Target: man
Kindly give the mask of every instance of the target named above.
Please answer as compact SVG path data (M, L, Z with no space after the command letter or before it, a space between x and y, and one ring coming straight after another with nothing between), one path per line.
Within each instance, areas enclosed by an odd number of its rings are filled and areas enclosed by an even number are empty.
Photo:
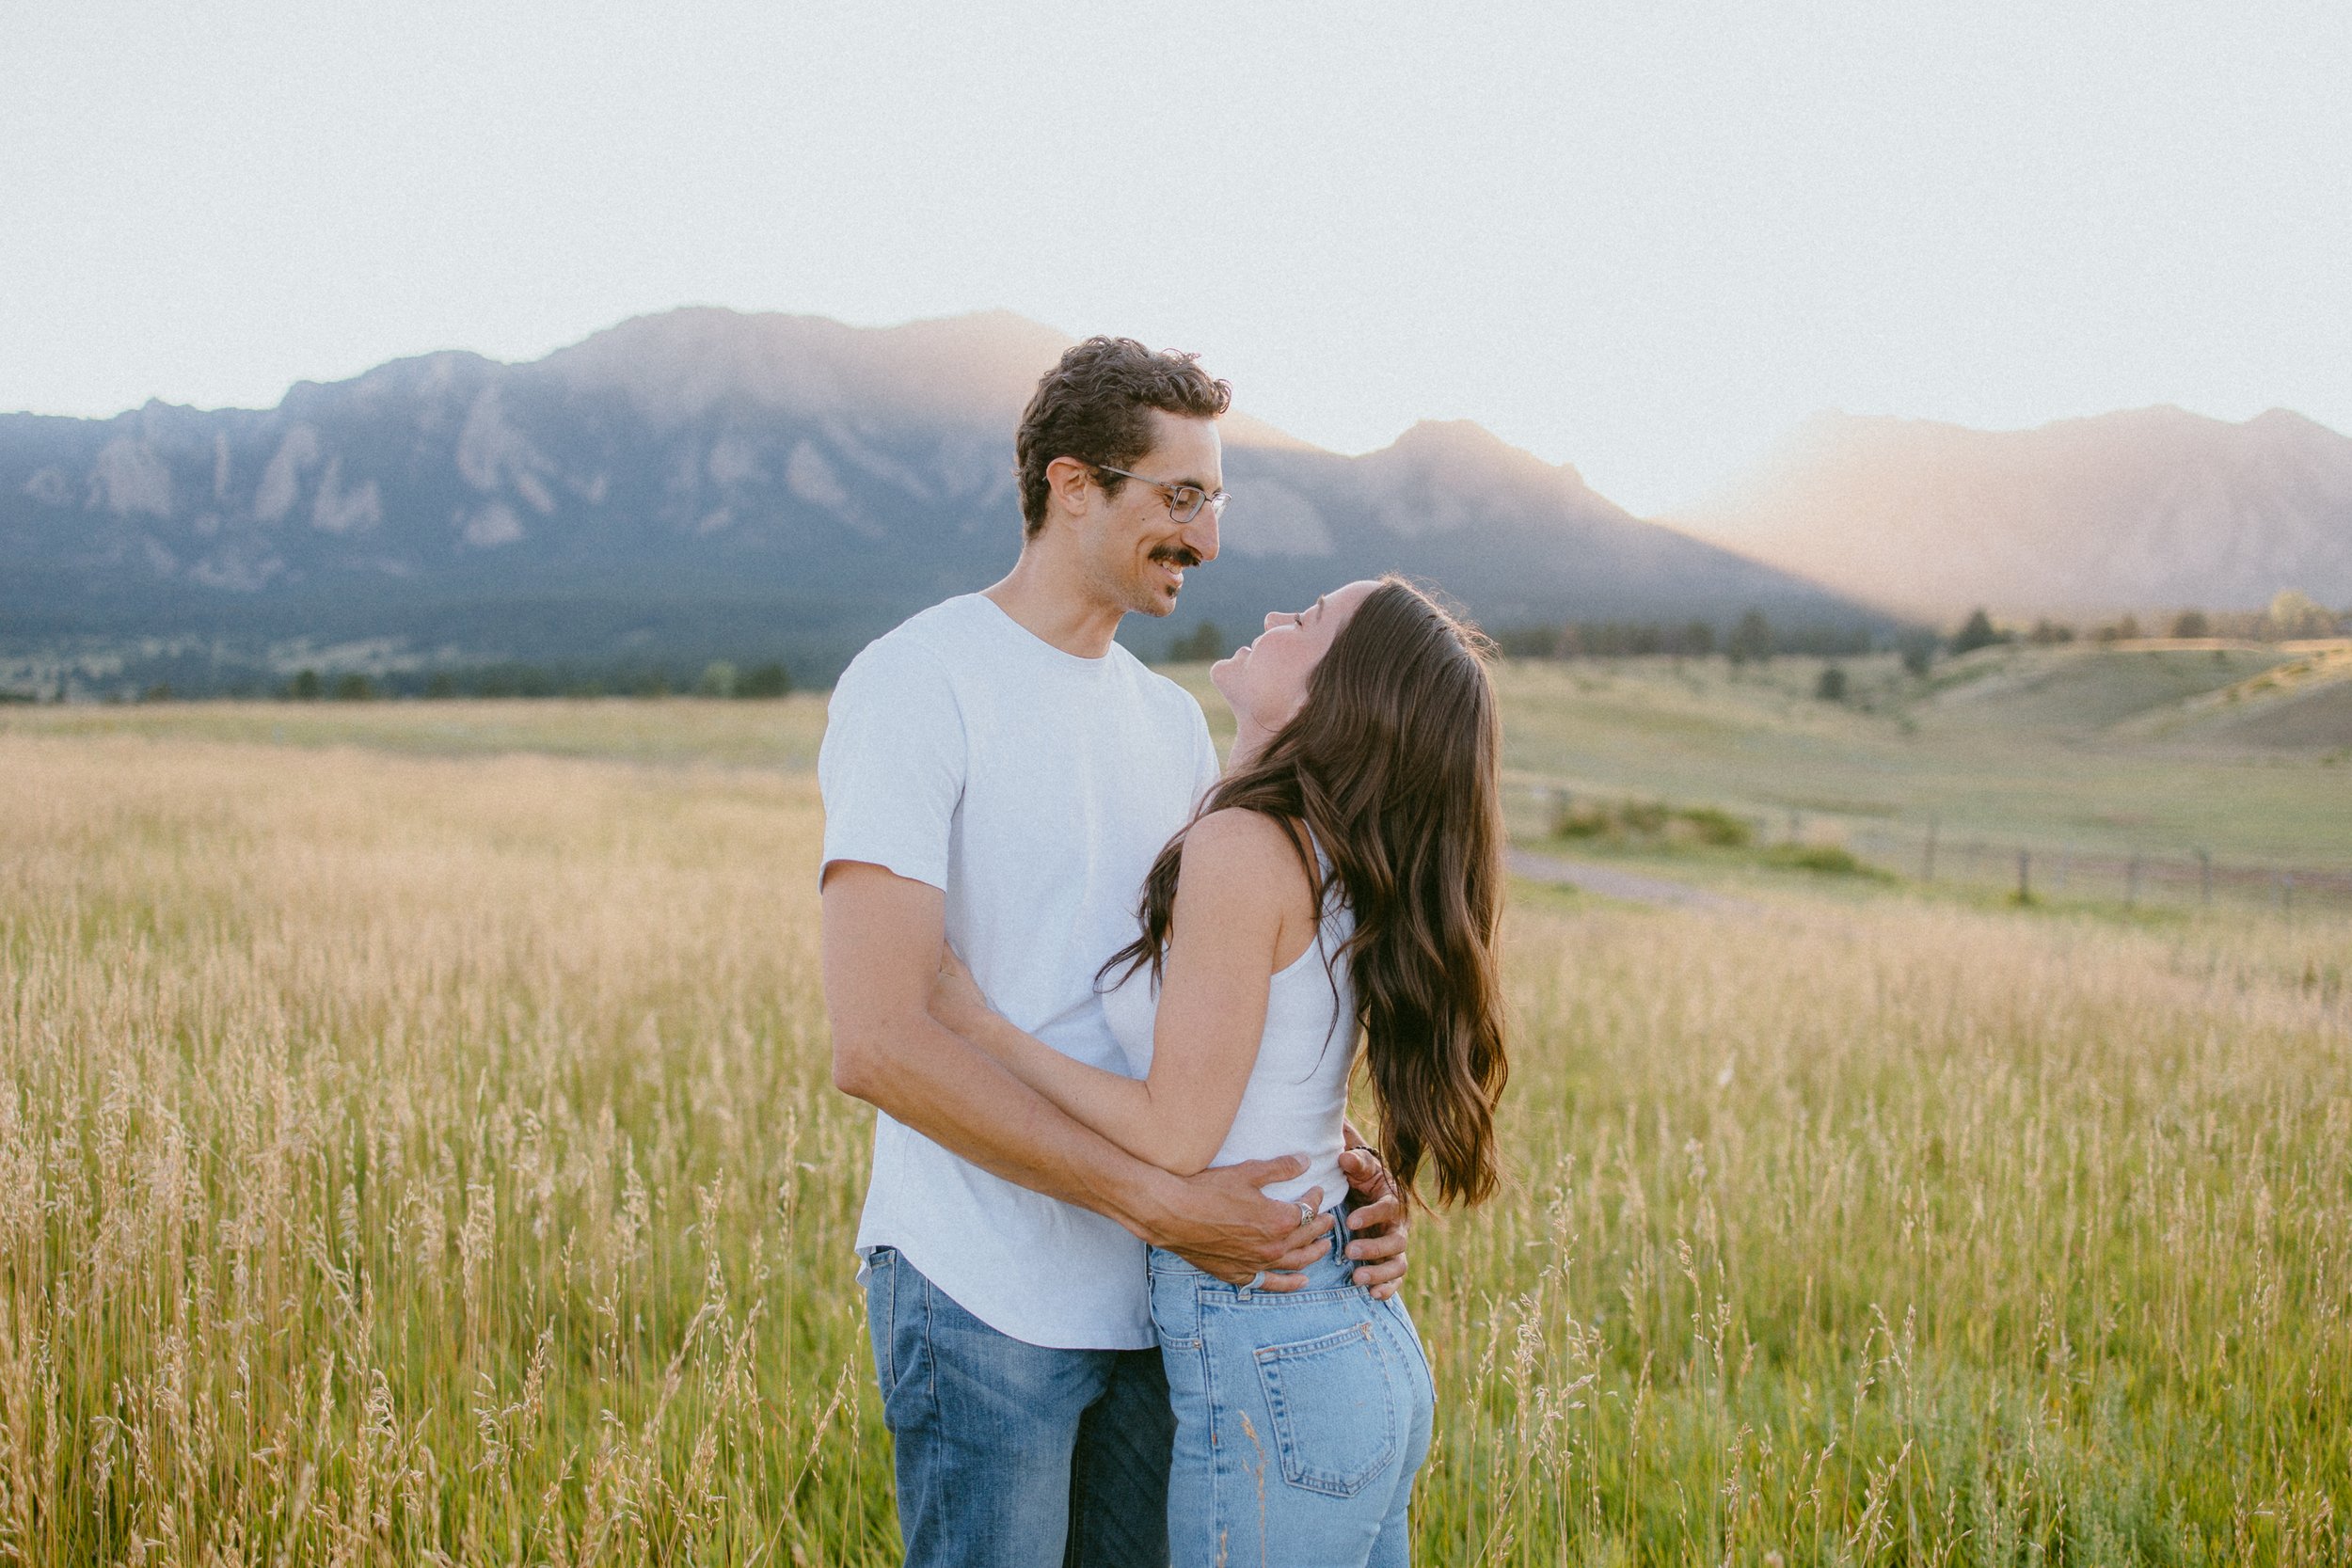
M1227 1280L1279 1291L1327 1244L1330 1220L1258 1190L1305 1169L1295 1158L1175 1176L1142 1164L1059 1111L928 1014L942 941L951 941L997 1007L1050 1045L1100 1067L1119 1061L1094 990L1097 970L1129 937L1144 872L1218 774L1199 705L1113 642L1124 613L1168 614L1188 571L1216 558L1223 491L1217 425L1231 393L1185 356L1100 337L1072 348L1041 381L1017 435L1024 550L1004 580L924 611L866 647L836 685L818 768L827 814L823 876L824 977L838 1087L878 1107L873 1171L858 1240L886 1422L894 1434L901 1531L915 1568L1156 1568L1167 1561L1165 1500L1173 1421L1149 1317L1143 1244L1157 1243ZM1349 1180L1375 1200L1352 1216L1359 1283L1387 1285L1404 1272L1403 1214L1374 1157L1350 1155Z

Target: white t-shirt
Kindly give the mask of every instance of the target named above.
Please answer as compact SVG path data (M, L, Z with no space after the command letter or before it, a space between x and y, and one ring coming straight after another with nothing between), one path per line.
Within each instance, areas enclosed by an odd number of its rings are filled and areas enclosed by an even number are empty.
M1070 655L1035 637L984 595L970 594L925 610L866 647L835 685L818 768L826 814L824 862L863 861L944 890L946 934L993 1006L1017 1026L1082 1062L1124 1072L1095 988L1098 969L1133 937L1140 885L1152 861L1218 776L1217 757L1198 703L1117 645L1100 659ZM869 1188L855 1244L863 1259L877 1245L894 1246L961 1307L1009 1337L1050 1348L1138 1349L1152 1344L1142 1243L1113 1221L999 1180L880 1113Z

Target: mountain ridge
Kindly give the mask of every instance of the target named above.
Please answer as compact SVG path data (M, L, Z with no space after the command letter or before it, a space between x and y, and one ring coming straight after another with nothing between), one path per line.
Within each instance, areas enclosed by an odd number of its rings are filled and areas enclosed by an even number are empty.
M626 321L538 359L509 364L459 349L393 359L342 382L297 382L275 408L201 410L152 401L107 420L0 414L0 639L200 634L252 644L288 638L395 638L489 657L605 660L651 649L683 661L759 644L821 679L866 638L924 605L1001 576L1020 548L1012 430L1037 379L1071 340L1007 311L876 328L702 307ZM1786 621L1883 625L1842 597L1631 515L1589 489L1572 467L1548 464L1464 421L1425 421L1361 457L1327 452L1239 412L1225 420L1229 507L1223 559L1196 576L1167 626L1131 616L1128 640L1149 652L1206 618L1237 630L1352 576L1399 569L1432 580L1496 627L1580 617L1732 616L1755 607Z
M1753 468L1704 504L1664 520L1690 532L1901 613L1950 617L1980 603L2014 614L2090 615L2171 607L2256 609L2281 589L2297 588L2331 604L2352 603L2352 438L2284 407L2234 422L2160 404L2059 420L2023 431L1984 431L1943 421L1824 412L1806 419Z

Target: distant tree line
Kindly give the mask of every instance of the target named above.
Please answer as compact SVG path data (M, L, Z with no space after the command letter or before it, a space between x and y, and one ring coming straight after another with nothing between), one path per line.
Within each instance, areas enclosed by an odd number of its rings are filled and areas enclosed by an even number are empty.
M771 660L742 666L716 659L689 678L674 678L667 666L591 671L517 662L431 670L371 673L302 669L269 694L287 701L365 701L389 699L536 698L624 696L648 698L675 695L749 699L780 698L794 689L790 673L783 662Z
M1581 621L1505 628L1495 634L1496 644L1506 657L1547 659L1597 658L1660 656L1702 658L1722 655L1736 665L1768 660L1778 655L1837 657L1865 655L1874 650L1878 641L1868 626L1810 624L1775 627L1760 610L1749 610L1726 630L1703 618L1678 623L1633 621Z
M666 665L594 668L515 661L421 669L369 670L306 667L282 679L245 678L201 680L183 687L167 680L119 684L93 694L103 703L270 699L293 702L360 702L406 699L659 697L676 695L737 699L773 699L789 695L797 686L783 661L769 659L740 663L714 659L694 672L675 673ZM82 698L60 680L33 692L0 689L0 702L62 703Z
M1996 624L1986 608L1975 609L1948 637L1917 626L1888 635L1862 626L1774 626L1760 610L1748 610L1725 631L1710 621L1581 621L1504 628L1494 639L1505 657L1544 659L1598 658L1661 656L1703 658L1722 655L1736 666L1786 655L1837 658L1892 650L1914 675L1925 675L1938 653L1959 656L1991 645L2019 642L2047 646L2083 640L2108 642L2155 636L2274 641L2340 635L2352 626L2352 610L2330 612L2306 594L2288 590L2261 611L2181 610L2147 628L2132 614L2081 627L2042 617L2025 628ZM1216 657L1195 649L1213 640L1215 628L1205 623L1192 637L1177 639L1171 658ZM1829 700L1843 699L1843 672L1824 674L1820 695Z
M1225 657L1237 645L1226 641L1223 633L1214 621L1203 620L1191 633L1179 635L1170 641L1168 662L1212 662Z
M1996 626L1983 608L1976 609L1949 642L1954 655L1998 643L2021 642L2037 646L2060 645L2081 641L2107 643L2153 638L2271 641L2340 636L2352 629L2352 609L2332 612L2302 591L2281 591L2263 610L2231 611L2187 608L2142 619L2133 612L2081 626L2043 617L2023 628Z
M1750 610L1726 631L1701 618L1677 624L1628 621L1586 621L1506 628L1495 634L1496 644L1506 657L1531 658L1615 657L1663 655L1701 658L1722 653L1737 663L1766 660L1777 654L1832 656L1867 654L1873 649L1873 635L1867 627L1808 626L1774 628L1760 611ZM1170 662L1204 662L1223 658L1235 645L1214 621L1205 621L1170 641L1166 657Z
M1957 656L1996 644L2060 645L2081 641L2106 642L2158 637L2273 641L2352 633L2352 607L2331 611L2307 594L2289 589L2261 610L2177 610L2142 619L2131 613L2080 626L2042 616L2025 626L1999 624L1980 606L1947 637L1918 626L1890 633L1854 625L1774 626L1758 609L1746 611L1726 628L1704 618L1682 621L1586 620L1502 628L1494 640L1507 657L1544 659L1724 657L1736 666L1789 655L1836 658L1893 650L1912 675L1925 676L1938 654ZM728 698L776 698L796 689L786 664L772 660L711 660L695 673L663 665L587 667L512 661L423 669L365 671L305 668L279 681L197 679L184 690L163 679L139 688L127 681L105 693L104 700L172 701L185 697L275 698L293 701L697 695ZM1223 657L1235 645L1213 621L1203 621L1168 644L1168 661L1209 661ZM66 701L63 678L36 690L0 689L0 702ZM1845 676L1823 673L1819 694L1828 701L1844 700Z

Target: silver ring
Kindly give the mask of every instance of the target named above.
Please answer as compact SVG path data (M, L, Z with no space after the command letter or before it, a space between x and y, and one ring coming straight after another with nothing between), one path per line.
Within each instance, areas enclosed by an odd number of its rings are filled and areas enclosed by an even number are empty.
M1266 1272L1261 1269L1247 1282L1240 1288L1244 1291L1254 1291L1262 1287L1266 1277Z
M1301 1199L1296 1200L1300 1215L1300 1225L1303 1227L1311 1225L1317 1216L1317 1212L1308 1201Z

